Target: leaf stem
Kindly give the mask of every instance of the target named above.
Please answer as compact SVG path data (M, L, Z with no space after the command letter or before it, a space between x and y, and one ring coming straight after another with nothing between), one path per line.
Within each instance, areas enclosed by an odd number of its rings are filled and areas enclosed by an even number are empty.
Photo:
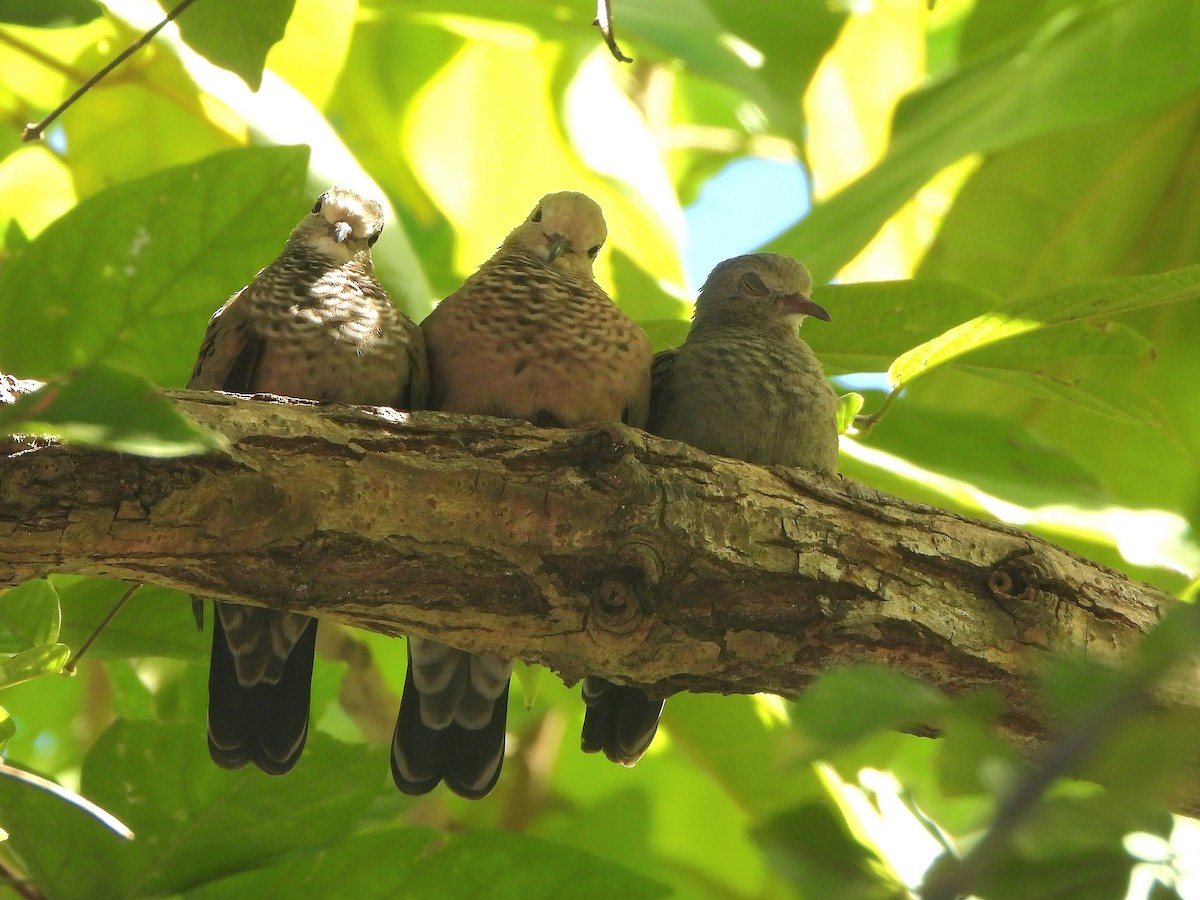
M95 74L89 78L66 99L39 122L27 124L22 132L22 142L28 143L42 138L45 130L64 112L97 83L109 73L151 40L161 30L195 1L193 0L182 0L167 13L163 20L147 31Z

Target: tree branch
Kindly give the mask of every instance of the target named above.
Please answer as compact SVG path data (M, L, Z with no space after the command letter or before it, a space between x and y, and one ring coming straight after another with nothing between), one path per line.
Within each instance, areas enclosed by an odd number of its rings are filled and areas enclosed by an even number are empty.
M182 410L230 439L231 453L171 460L136 458L32 439L8 439L0 466L0 583L12 583L54 571L101 575L176 587L196 594L321 615L383 633L434 636L455 645L545 664L569 682L597 673L666 694L678 691L797 693L814 675L836 663L880 662L951 690L991 686L1003 697L1009 734L1028 747L1045 735L1029 677L1051 653L1073 653L1116 664L1175 601L1165 593L1013 528L906 502L850 481L722 459L621 426L550 430L499 419L238 398L209 392L170 392ZM1196 681L1180 679L1167 691L1173 700L1200 706Z

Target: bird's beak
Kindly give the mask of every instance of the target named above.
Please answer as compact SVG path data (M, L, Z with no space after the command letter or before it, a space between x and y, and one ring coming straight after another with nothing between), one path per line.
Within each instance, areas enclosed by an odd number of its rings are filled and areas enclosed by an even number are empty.
M789 313L800 314L817 318L827 322L830 321L830 315L824 308L805 295L800 293L784 296L782 303Z
M567 238L559 234L547 235L547 263L551 263L570 248L570 243Z
M343 221L339 221L334 226L334 238L336 243L343 243L352 235L352 229L351 225Z

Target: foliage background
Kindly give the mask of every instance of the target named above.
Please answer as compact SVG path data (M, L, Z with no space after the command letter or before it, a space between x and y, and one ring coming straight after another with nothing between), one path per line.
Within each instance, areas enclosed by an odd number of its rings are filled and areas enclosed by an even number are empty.
M1200 567L1195 533L1200 445L1200 15L1193 0L890 0L614 0L618 36L633 65L611 60L582 0L255 0L200 0L169 30L68 111L39 144L21 145L20 128L44 114L163 11L145 0L0 0L0 229L0 372L59 382L56 404L6 413L0 424L42 422L74 439L160 456L203 449L209 441L155 400L148 384L182 386L210 312L268 262L316 193L335 182L362 186L387 201L390 221L374 257L396 302L418 318L480 263L543 192L571 187L600 200L611 232L597 275L662 348L687 330L683 211L730 162L749 156L799 161L811 184L813 210L769 244L808 263L835 321L804 332L834 376L884 372L902 393L872 432L843 441L843 472L880 488L977 515L999 516L1165 588L1182 592ZM4 690L6 757L62 781L128 822L139 838L126 844L70 804L16 782L0 780L4 864L49 897L314 895L578 897L903 897L936 853L967 850L1024 764L989 731L995 706L987 697L949 699L880 671L832 674L794 707L771 698L683 696L670 700L656 747L630 772L576 751L582 705L552 677L541 677L532 709L513 696L511 756L495 794L474 805L440 792L419 801L401 797L388 782L385 746L403 673L403 644L362 633L327 641L314 678L313 732L301 765L285 779L216 770L203 747L207 638L194 632L185 598L143 587L107 630L74 680L46 674ZM1061 781L979 891L987 897L1124 897L1134 851L1163 864L1138 870L1186 890L1187 857L1173 858L1162 795L1195 744L1194 723L1149 718L1095 752L1087 782ZM8 683L54 670L126 588L113 582L57 576L10 591L0 605ZM1047 677L1050 700L1068 721L1111 681L1066 662ZM922 719L939 723L938 742L885 730ZM772 197L746 195L739 212L772 206Z

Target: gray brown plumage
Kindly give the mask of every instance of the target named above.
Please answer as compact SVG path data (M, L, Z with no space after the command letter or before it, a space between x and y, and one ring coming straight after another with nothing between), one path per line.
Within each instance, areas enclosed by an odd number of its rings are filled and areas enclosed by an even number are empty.
M681 347L657 353L653 361L651 410L647 431L683 441L705 451L757 463L799 466L826 473L836 470L838 446L836 419L837 399L809 346L797 335L800 322L807 315L829 320L826 311L811 300L812 278L803 266L787 256L761 252L724 261L713 270L699 294L692 328ZM613 685L602 678L591 677L584 680L583 697L588 706L584 728L584 749L603 750L610 759L629 766L636 762L654 736L662 706L637 688Z
M427 367L421 331L396 308L374 275L370 251L384 225L381 206L349 190L334 188L322 194L310 212L293 231L280 255L213 315L204 337L188 387L247 393L268 393L322 401L415 408L423 405L427 386ZM310 690L317 621L304 615L216 602L209 687L209 751L215 762L228 769L252 762L268 773L281 774L294 767L307 736Z
M602 213L595 202L580 193L565 192L546 195L522 224L507 236L497 252L421 323L430 358L430 406L448 412L486 414L562 426L609 420L644 426L648 409L651 347L643 331L617 308L593 279L592 262L607 237ZM424 794L444 780L453 791L468 798L482 797L493 788L502 766L511 660L457 650L430 640L409 638L409 667L393 741L392 773L399 788L409 794Z
M653 394L649 432L685 442L705 451L762 465L789 465L826 473L836 472L838 455L837 398L812 350L799 336L798 327L806 316L829 320L828 312L811 300L812 279L803 265L788 256L772 253L755 253L727 260L716 266L698 294L692 328L681 347L657 353L653 365Z

